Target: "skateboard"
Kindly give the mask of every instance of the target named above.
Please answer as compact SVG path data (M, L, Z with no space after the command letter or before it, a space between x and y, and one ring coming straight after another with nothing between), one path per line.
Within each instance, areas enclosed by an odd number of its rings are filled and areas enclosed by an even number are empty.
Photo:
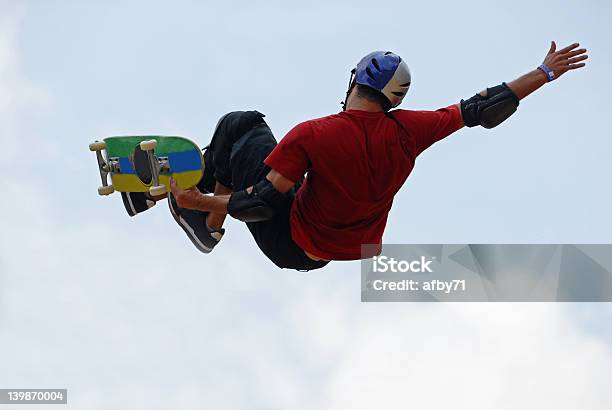
M187 138L176 136L113 136L90 144L88 148L96 154L102 185L98 189L99 195L109 195L115 191L124 192L148 192L154 196L165 194L170 191L169 178L173 177L180 188L187 189L196 185L203 176L204 162L200 148L193 142ZM110 174L111 184L107 181Z

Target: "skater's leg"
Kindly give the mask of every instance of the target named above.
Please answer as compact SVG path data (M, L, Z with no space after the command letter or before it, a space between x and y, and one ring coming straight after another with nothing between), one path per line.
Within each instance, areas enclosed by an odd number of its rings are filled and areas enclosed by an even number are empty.
M230 195L233 191L233 174L231 164L232 154L235 150L234 145L247 133L257 125L266 124L263 120L264 115L256 111L237 111L222 115L216 126L210 144L204 151L205 175L198 187L203 193L213 192L213 196L223 196ZM207 223L210 228L221 229L226 217L226 212L222 213L212 212L207 217Z
M211 213L207 216L207 223L209 227L213 229L220 230L222 227L227 215L226 213ZM218 182L215 184L214 196L226 196L230 195L233 191L229 188Z
M205 166L203 177L196 187L203 193L212 193L217 196L222 195L229 195L232 193L232 189L216 181L215 176L216 170L213 159L213 152L209 144L203 151L203 157ZM209 213L206 220L208 226L213 229L217 230L221 229L225 219L225 214L217 213ZM216 133L216 129L213 134L213 138Z
M215 195L202 195L195 191L180 191L173 187L173 192L183 204L208 212L210 216L210 223L220 227L227 214L227 208L232 191L247 190L265 178L272 170L263 162L278 143L260 113L251 112L236 112L225 115L218 123L210 147L213 157L212 165L215 169L214 177L217 182L214 188ZM280 209L277 209L271 219L262 222L246 223L258 246L269 259L279 267L306 270L321 268L326 265L327 261L313 261L296 245L291 236L290 215L291 199ZM207 187L198 186L202 192L212 192L212 184ZM300 183L290 190L287 195L292 198Z
M293 197L301 185L301 181L287 190L280 175L274 178L275 174L264 162L265 159L275 147L277 143L269 127L265 124L254 129L235 143L232 153L231 159L232 179L234 191L247 190L270 175L280 190L285 191L288 198L284 205L277 209L271 219L259 222L250 222L246 224L261 251L278 267L302 270L318 269L326 265L328 261L316 261L308 257L305 253L293 240L291 234L290 214Z
M256 125L263 122L263 115L255 111L227 113L218 123L209 146L205 149L203 154L205 167L203 177L197 186L198 190L181 190L171 183L171 187L174 194L168 196L169 207L174 218L197 248L203 252L210 252L219 242L224 233L222 226L226 216L229 197L232 191L231 154L235 142ZM198 203L190 203L195 199Z

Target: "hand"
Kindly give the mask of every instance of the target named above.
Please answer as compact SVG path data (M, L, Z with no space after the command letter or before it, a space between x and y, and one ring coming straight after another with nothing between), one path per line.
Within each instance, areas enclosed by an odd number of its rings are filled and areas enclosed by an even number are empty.
M579 63L589 57L585 54L587 50L583 48L579 49L575 49L579 46L579 43L572 44L556 52L556 43L552 40L551 46L545 58L543 63L547 65L555 74L556 79L568 71L584 67L586 63Z
M201 199L204 195L195 187L185 190L179 188L176 182L173 178L170 178L170 185L172 193L174 196L179 207L189 209L198 210L198 207L201 202Z

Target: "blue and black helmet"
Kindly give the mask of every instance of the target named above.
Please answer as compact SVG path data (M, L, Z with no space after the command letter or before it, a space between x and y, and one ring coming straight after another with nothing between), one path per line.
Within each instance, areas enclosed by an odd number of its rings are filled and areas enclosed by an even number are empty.
M410 71L406 63L397 55L389 51L376 51L367 55L361 59L353 71L355 83L369 87L382 93L389 101L392 108L397 107L401 102L409 89L411 82L411 76Z

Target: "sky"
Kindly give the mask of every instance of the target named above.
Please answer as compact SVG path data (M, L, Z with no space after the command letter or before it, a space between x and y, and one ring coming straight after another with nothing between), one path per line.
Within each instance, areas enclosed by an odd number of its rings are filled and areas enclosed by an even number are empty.
M243 224L229 219L222 243L208 256L198 252L175 224L164 202L137 218L128 218L118 195L99 197L95 157L86 147L92 140L116 134L179 134L206 145L219 116L230 110L256 109L262 112L279 140L297 122L338 112L352 66L365 54L376 49L394 50L408 62L414 81L401 109L434 109L458 102L489 86L511 80L540 64L552 39L561 46L577 40L589 50L588 68L567 74L523 101L515 115L495 130L465 129L434 145L418 159L415 170L395 200L384 239L385 243L611 243L609 153L612 149L608 109L612 5L606 1L526 2L299 2L12 1L0 0L0 176L4 193L0 247L0 388L68 388L68 409L259 408L292 409L401 408L608 409L612 404L608 389L612 373L612 310L609 304L483 303L360 303L359 262L338 262L308 274L278 269L260 253Z

